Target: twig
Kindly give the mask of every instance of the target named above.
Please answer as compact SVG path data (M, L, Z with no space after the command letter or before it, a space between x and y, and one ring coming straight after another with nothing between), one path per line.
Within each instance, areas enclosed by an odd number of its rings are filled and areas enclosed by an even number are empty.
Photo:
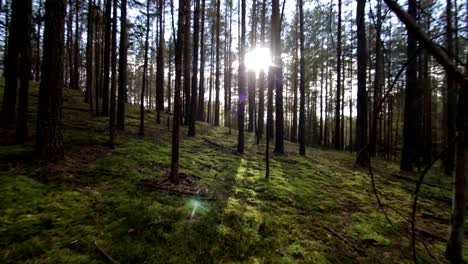
M357 252L362 255L365 255L365 251L364 251L359 248L353 243L346 238L344 237L339 233L335 231L327 226L322 224L323 228L327 230L334 235L339 238L354 249Z
M110 262L114 264L119 264L119 262L114 259L108 254L106 250L98 245L96 240L95 239L94 243L96 247Z

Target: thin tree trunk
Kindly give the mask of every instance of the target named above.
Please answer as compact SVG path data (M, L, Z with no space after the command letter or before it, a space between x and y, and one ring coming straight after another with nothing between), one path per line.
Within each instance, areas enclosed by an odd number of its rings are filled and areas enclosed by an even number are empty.
M258 126L257 144L258 144L262 137L264 129L264 116L265 108L264 110L265 90L265 72L262 70L259 75L259 103L258 124L257 128ZM266 46L265 45L265 28L266 6L266 0L262 1L261 25L261 39L262 47Z
M220 103L219 99L220 87L220 32L220 26L221 20L220 22L221 13L220 4L221 0L216 0L216 27L215 31L216 37L216 61L215 84L215 93L214 126L219 126L220 124Z
M89 103L90 111L93 111L93 100L92 96L93 88L93 53L94 31L94 0L88 0L88 16L87 23L88 25L87 32L86 59L86 97L85 102Z
M188 0L179 0L179 8L178 23L177 40L175 40L175 80L174 103L174 116L173 120L172 141L171 171L170 175L170 179L172 183L179 184L179 176L178 172L179 162L179 148L180 126L180 114L181 101L180 94L182 79L182 58L184 51L182 50L184 46L184 34L188 34L188 32L184 32L185 30L184 24L185 18L184 19L186 5L190 5Z
M284 154L284 128L283 105L283 74L282 70L281 49L281 25L279 9L279 0L272 0L272 19L271 23L272 27L272 45L274 45L273 52L273 61L275 64L277 66L269 70L273 70L274 82L274 86L276 94L275 101L276 114L275 116L276 120L275 125L276 125L275 146L275 153L280 154Z
M157 65L156 66L157 73L156 71L156 121L159 125L161 122L161 112L164 111L164 18L164 0L159 0L159 38L158 51L156 61Z
M198 81L197 77L198 73L198 56L199 36L200 4L200 0L196 0L195 3L194 18L193 41L193 50L192 71L193 69L192 78L192 90L189 120L188 136L195 136L196 132L195 123L196 125L197 105L197 92L198 86L197 88Z
M124 130L125 126L125 104L127 92L127 78L128 80L127 71L127 54L128 44L127 21L127 0L121 0L120 34L119 57L119 65L118 88L118 94L117 125L117 129Z
M190 101L191 93L190 95L191 75L190 77L191 69L191 51L190 30L191 12L190 5L190 1L185 8L185 17L184 15L185 21L184 42L184 46L183 68L184 82L183 80L185 100L184 107L184 124L188 125L188 118L190 114Z
M368 151L366 147L367 143L367 130L368 125L367 112L368 107L367 106L368 102L367 95L366 82L367 56L368 56L365 23L365 0L358 0L357 7L357 15L356 19L357 27L357 31L358 73L357 109L356 142L358 152L357 155L357 164L361 166L367 166L368 162L369 162Z
M299 24L300 54L300 99L299 122L299 155L305 155L306 150L305 145L305 58L304 51L305 47L304 32L304 24L303 5L303 1L299 0L298 7L299 5Z
M111 0L106 0L105 15L104 21L105 25L104 32L104 72L102 92L102 113L101 111L102 116L109 116L109 75L110 65L111 39Z
M140 120L139 135L142 136L144 135L144 102L145 92L147 80L148 60L149 42L150 20L150 0L147 0L147 7L146 14L147 18L146 25L146 32L144 52L144 60L142 82L141 94L140 101Z
M341 100L341 85L342 87L341 80L341 73L342 61L341 63L342 55L341 31L342 25L341 13L342 5L342 1L338 0L338 22L337 26L338 30L337 35L337 63L336 67L337 75L337 87L335 111L335 119L334 144L336 150L341 150L342 146L340 134L341 130L340 126L341 126L340 106Z
M204 92L205 92L204 88L205 78L204 74L205 68L205 57L206 53L205 48L205 0L200 0L202 1L201 6L201 18L200 41L200 45L201 43L200 52L200 71L199 90L198 97L197 116L197 120L200 121L205 121L205 109L204 104L205 106L204 96L205 96Z
M245 67L244 65L246 29L246 0L241 0L241 33L239 54L238 85L239 100L238 107L238 151L241 155L244 151L244 122L245 108L245 104L247 100L247 96L245 92Z

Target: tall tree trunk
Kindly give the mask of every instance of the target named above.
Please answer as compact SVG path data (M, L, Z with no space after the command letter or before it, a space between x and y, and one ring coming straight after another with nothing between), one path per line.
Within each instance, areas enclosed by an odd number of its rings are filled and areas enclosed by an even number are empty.
M200 0L202 1L201 6L201 18L200 41L200 45L201 43L200 52L200 73L199 88L198 99L197 116L197 120L200 121L205 121L205 109L204 105L205 103L204 98L205 86L204 88L205 78L204 74L205 68L205 57L206 53L205 48L205 0Z
M449 176L453 174L455 167L455 146L449 143L455 138L455 131L456 105L457 97L456 84L453 78L454 77L447 73L446 78L446 122L446 128L445 143L448 147L445 162L445 174ZM448 51L448 55L451 60L453 60L454 47L453 42L452 14L452 0L447 0L446 11L446 47Z
M157 116L156 120L159 125L160 123L160 115L164 108L164 45L165 41L164 34L164 0L159 0L159 16L158 20L159 26L159 32L158 41L159 41L157 53L157 62L156 85L156 108Z
M402 171L412 171L415 163L419 164L419 160L420 154L418 140L421 130L420 116L421 108L420 98L422 98L420 90L422 90L418 87L417 76L417 60L414 59L417 53L417 41L412 32L408 32L407 51L407 59L411 60L408 64L406 70L406 80L405 103L404 120L403 139L404 143L403 145L401 162L400 167ZM416 0L408 0L408 12L412 18L416 19L417 15L416 6Z
M179 176L178 172L179 160L179 147L180 127L181 101L180 94L182 79L182 58L184 51L182 50L184 46L184 34L188 34L188 32L185 32L184 21L185 9L189 4L189 0L179 0L178 28L177 35L177 40L175 40L175 80L174 103L174 115L173 119L172 142L171 170L170 177L171 183L179 184Z
M75 90L79 90L80 76L79 70L80 68L80 41L81 33L79 21L80 7L80 0L75 0L75 32L73 50L73 70L72 75L73 73L73 78L71 78L72 82L73 82L71 88Z
M188 124L187 120L190 114L190 101L191 93L190 95L191 75L190 77L191 69L191 52L190 31L191 11L190 7L190 2L188 2L185 8L185 14L184 19L185 17L184 46L183 50L184 52L183 63L183 67L184 83L183 81L184 89L185 100L184 109L184 124Z
M111 41L111 6L112 8L111 1L113 0L106 0L104 24L105 22L104 35L104 72L102 92L102 113L101 111L102 116L109 116L109 77L110 63Z
M35 72L35 81L39 83L40 78L41 52L41 46L40 48L41 42L41 38L42 18L43 20L42 13L42 6L43 1L39 0L38 8L37 23L37 32L36 47L36 51ZM0 4L0 8L3 8L3 5Z
M220 124L220 103L219 99L220 87L220 36L220 26L221 20L220 22L221 13L220 4L221 0L216 0L216 30L215 28L216 34L216 61L215 84L215 97L214 122L214 126L219 126Z
M85 102L89 103L90 111L93 111L93 100L92 96L93 88L93 53L94 31L94 0L88 0L88 5L87 28L87 32L86 55L86 95Z
M257 130L258 128L257 137L257 143L258 145L262 137L264 129L264 115L265 111L264 106L265 94L265 74L264 70L262 70L259 75L259 104L258 117L258 121ZM266 6L266 0L262 1L261 24L261 43L262 47L265 47L265 28Z
M42 69L38 103L37 122L35 152L41 158L48 161L60 160L64 158L63 146L62 125L61 121L62 117L63 85L64 78L63 77L64 27L66 12L66 0L46 0L45 5L45 26L44 33Z
M370 138L369 145L369 152L370 156L376 156L377 148L377 141L379 133L378 123L380 115L380 110L381 93L383 85L383 74L384 66L381 36L382 27L381 0L377 1L377 21L375 29L376 40L375 43L376 58L375 65L375 73L373 101L373 106L372 121Z
M368 119L367 115L368 103L366 84L366 73L368 57L365 22L365 8L366 0L358 0L356 21L357 25L357 48L358 56L357 60L358 66L358 73L357 110L356 139L357 151L357 164L361 166L367 166L369 161L368 152L366 147L367 143Z
M298 115L297 117L298 99L297 95L298 91L298 58L299 40L298 33L299 35L298 28L299 19L296 11L296 15L294 25L294 43L293 50L292 75L293 81L292 79L293 98L292 121L290 139L291 142L296 142L298 133L297 129ZM299 7L295 9L300 9Z
M116 99L117 77L117 18L117 0L113 0L113 7L112 30L112 37L111 60L111 78L110 101L110 113L109 124L110 144L110 148L114 149L116 133Z
M342 1L338 0L338 14L337 35L337 64L336 68L337 74L337 91L336 95L335 116L335 120L334 143L336 151L342 149L341 137L340 136L341 130L340 126L341 126L340 106L341 100L341 92L342 94L341 88L342 84L341 83L341 73L342 61L341 63L342 55L341 31L342 25L341 11L342 7Z
M193 69L192 78L192 85L191 89L192 91L190 108L189 123L188 136L195 136L196 132L195 123L196 125L197 105L197 92L198 78L197 80L198 72L198 57L199 35L199 30L200 0L196 0L195 3L194 17L193 42L193 50L192 71Z
M305 47L304 32L304 26L303 5L303 1L299 0L298 7L299 5L299 24L300 54L300 99L299 122L299 151L300 155L305 155L306 151L305 145L305 121L306 123L305 116L305 58L304 51Z
M18 47L20 31L21 22L24 16L22 16L24 4L20 1L13 1L11 5L12 13L11 19L8 30L9 31L8 38L8 43L6 51L5 72L5 88L3 96L2 109L0 114L1 116L1 126L7 127L15 124L16 120L16 113L17 91L18 86L17 79L19 60L19 51Z
M95 61L95 112L98 117L100 113L99 103L99 99L100 93L102 89L102 59L101 55L102 45L101 47L102 41L102 36L101 17L102 17L100 9L100 0L98 3L95 14L95 34L96 38L94 47Z
M276 66L272 69L274 78L275 100L276 115L275 116L276 120L275 124L276 126L275 149L275 153L280 154L284 154L284 128L283 105L283 74L282 70L281 49L281 25L279 9L279 0L272 0L272 19L271 23L272 37L272 45L274 45L273 52L273 61Z
M16 143L23 143L27 137L28 133L27 125L28 113L29 80L31 76L31 57L32 51L31 46L32 18L32 0L23 0L21 3L20 19L19 24L21 30L18 37L19 53L20 60L19 61L19 66L20 74L19 72L20 82L19 92L18 111L18 117L16 129Z
M238 104L238 151L241 155L244 151L244 124L245 108L245 104L247 100L247 96L245 90L245 67L244 63L245 59L244 57L245 55L246 21L246 0L241 0L241 33L239 55L238 82L239 103Z
M118 93L117 124L117 129L124 130L125 126L125 105L127 90L127 53L128 45L127 22L127 0L121 0L120 34L119 57L119 65L118 88Z
M148 62L149 41L150 21L150 0L147 0L147 7L146 14L147 18L146 25L146 33L144 51L144 61L142 77L142 84L140 102L140 120L139 135L142 136L144 135L144 102L146 87L147 80Z
M250 69L247 74L248 90L248 123L247 132L253 132L254 130L255 116L254 118L255 106L255 91L256 85L255 74L254 70ZM255 49L255 43L256 21L256 0L252 1L251 25L251 33L250 42L251 50Z
M172 37L169 43L168 58L168 71L167 90L167 98L168 104L167 113L171 113L171 98L172 94L171 87L171 81L172 63L171 64L172 59L173 47L175 44L174 39L173 41Z

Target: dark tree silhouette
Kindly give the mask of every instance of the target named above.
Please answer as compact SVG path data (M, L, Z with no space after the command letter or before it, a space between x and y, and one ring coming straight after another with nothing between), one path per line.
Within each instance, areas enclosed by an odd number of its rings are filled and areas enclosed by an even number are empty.
M61 160L64 156L63 146L62 125L61 121L62 117L62 99L64 82L63 75L64 27L66 11L66 0L46 0L45 5L45 21L43 50L42 73L41 72L42 79L40 85L38 104L35 152L42 159L49 161Z

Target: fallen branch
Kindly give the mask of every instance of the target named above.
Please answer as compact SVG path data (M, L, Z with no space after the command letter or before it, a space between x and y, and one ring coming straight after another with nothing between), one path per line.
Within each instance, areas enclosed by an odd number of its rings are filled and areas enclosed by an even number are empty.
M354 243L350 241L339 233L325 225L322 224L322 227L337 237L350 246L357 252L361 255L366 255L364 251L356 246L355 243Z
M106 250L98 245L96 240L95 239L94 243L96 247L100 252L103 255L112 263L115 264L119 264L119 262L114 259L110 256Z

